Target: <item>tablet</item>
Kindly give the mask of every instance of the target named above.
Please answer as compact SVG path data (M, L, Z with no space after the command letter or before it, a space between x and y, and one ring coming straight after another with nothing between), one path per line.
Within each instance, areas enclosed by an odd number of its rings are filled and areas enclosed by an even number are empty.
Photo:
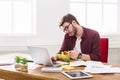
M93 76L89 74L80 70L73 70L71 71L62 71L62 73L71 79L86 78L89 78Z

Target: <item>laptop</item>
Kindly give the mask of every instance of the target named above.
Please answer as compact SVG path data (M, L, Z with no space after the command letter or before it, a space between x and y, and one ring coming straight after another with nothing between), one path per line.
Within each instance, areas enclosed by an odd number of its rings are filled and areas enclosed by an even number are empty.
M61 65L60 64L56 64L58 63L52 61L47 49L48 48L34 47L29 46L28 49L29 52L32 58L34 63L38 64L42 64L46 66L56 67Z

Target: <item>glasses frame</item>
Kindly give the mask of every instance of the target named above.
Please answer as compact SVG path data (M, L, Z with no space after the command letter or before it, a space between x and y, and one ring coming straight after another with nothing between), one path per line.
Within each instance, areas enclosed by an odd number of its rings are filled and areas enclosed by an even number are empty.
M64 27L63 32L66 32L67 28L68 29L71 23L69 23L69 25L65 26L65 29Z

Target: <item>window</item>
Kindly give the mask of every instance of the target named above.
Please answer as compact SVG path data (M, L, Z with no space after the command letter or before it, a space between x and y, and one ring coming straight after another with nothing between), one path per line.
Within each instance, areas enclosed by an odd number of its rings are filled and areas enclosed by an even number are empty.
M97 30L100 34L109 33L115 33L119 32L118 23L118 0L70 0L70 13L74 14L77 18L80 24L83 26L93 29Z
M22 35L35 34L35 11L36 13L35 5L36 1L35 3L36 0L0 0L0 35Z

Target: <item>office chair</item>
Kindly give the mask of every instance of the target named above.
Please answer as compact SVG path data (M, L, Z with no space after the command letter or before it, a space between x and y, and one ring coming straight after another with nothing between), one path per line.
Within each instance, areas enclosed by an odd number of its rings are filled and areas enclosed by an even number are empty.
M106 62L107 64L108 54L108 38L100 38L100 61L102 62Z

